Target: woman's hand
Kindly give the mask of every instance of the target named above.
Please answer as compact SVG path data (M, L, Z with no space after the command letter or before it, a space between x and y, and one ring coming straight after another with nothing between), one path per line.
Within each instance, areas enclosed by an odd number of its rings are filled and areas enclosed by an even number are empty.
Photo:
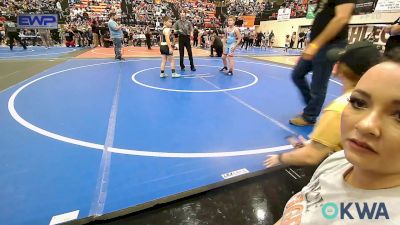
M304 144L305 146L307 140L302 136L301 135L298 137L297 138L292 136L293 137L288 137L287 139L289 143L290 144L295 148L299 148L304 147Z

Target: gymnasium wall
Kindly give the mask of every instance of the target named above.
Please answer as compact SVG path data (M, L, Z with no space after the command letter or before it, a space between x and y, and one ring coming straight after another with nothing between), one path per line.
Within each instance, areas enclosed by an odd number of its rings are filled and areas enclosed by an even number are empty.
M258 31L264 32L273 30L275 34L275 40L274 47L284 47L285 36L288 34L290 35L294 32L298 32L299 27L311 25L313 21L312 19L299 18L297 19L292 19L285 21L279 21L275 20L267 21L262 21L256 29ZM399 11L394 13L376 13L361 15L356 15L351 18L350 24L378 24L393 23L400 15Z

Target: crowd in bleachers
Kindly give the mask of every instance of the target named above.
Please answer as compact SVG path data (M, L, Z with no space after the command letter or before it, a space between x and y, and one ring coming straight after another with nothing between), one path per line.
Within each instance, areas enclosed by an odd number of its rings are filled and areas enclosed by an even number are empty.
M61 15L63 14L63 11L60 0L5 0L0 2L0 16L11 17L15 17L20 14L31 13L57 13Z
M276 1L272 1L268 0L261 2L253 0L248 1L238 0L234 0L232 1L227 1L226 3L228 15L242 16L245 15L253 15L261 18L263 14L269 15L267 18L263 17L263 19L269 20L272 19L272 20L277 18L279 8L291 8L291 13L290 17L292 18L305 17L307 10L308 0L284 0L278 4Z
M261 3L257 1L249 1L236 0L232 1L227 1L227 3L226 3L228 15L242 16L245 15L255 15L260 12L264 10L266 6L266 3L264 2Z
M308 2L308 0L284 0L282 7L289 8L291 9L291 13L290 17L292 18L305 17L307 12Z
M208 47L208 38L214 29L221 27L221 21L215 16L216 10L216 4L210 0L206 1L192 0L183 2L179 0L170 0L157 3L144 0L55 0L47 0L43 1L35 0L30 1L26 0L19 1L13 0L5 0L0 5L0 10L15 15L23 13L42 13L41 9L54 10L61 13L64 17L66 23L61 28L55 36L62 42L69 35L69 31L73 35L74 45L70 46L94 46L93 33L97 33L99 38L99 44L107 47L108 28L107 27L108 15L113 11L123 19L128 17L132 20L124 21L127 25L124 31L124 36L127 44L132 45L141 45L147 29L153 34L155 43L159 28L163 27L162 20L162 16L168 16L172 18L174 22L179 18L179 12L185 11L189 19L196 28L199 42L202 47ZM259 3L255 1L245 2L236 0L227 4L229 15L253 15L261 11L265 7L270 6L268 2ZM68 6L63 10L60 1L65 1ZM31 31L25 30L21 33L35 34L37 31Z
M130 14L132 18L129 22L129 24L141 25L156 27L162 26L162 17L167 16L171 17L174 22L177 18L178 19L180 11L184 10L186 11L190 21L192 22L194 26L201 27L214 27L219 26L219 21L215 17L215 4L207 1L199 1L195 0L184 2L179 1L175 0L164 1L159 3L149 2L142 0L130 0L131 1L125 4L129 8L121 10L127 12L126 14Z
M221 25L220 21L215 15L216 7L214 3L209 1L190 0L192 1L183 2L177 1L176 1L174 5L178 6L178 11L186 11L190 21L192 22L194 26L202 28L213 28L220 27Z
M0 16L3 20L7 20L9 19L15 21L17 16L21 14L58 14L60 19L64 18L65 9L68 7L62 7L61 0L5 0L0 2ZM20 31L20 37L24 38L26 42L29 42L29 44L35 45L40 42L39 39L40 36L38 30L33 30L25 29ZM53 38L54 42L60 42L58 31L55 30L51 31L47 31ZM1 40L5 43L5 34L3 21L0 21Z
M70 1L69 10L69 15L67 21L70 22L80 23L85 22L89 20L95 19L99 21L107 21L109 13L114 12L120 15L121 13L120 0L79 0L79 2L74 1Z
M287 8L291 9L290 18L296 18L305 17L307 13L308 1L309 0L283 0L283 2L279 4L279 5L275 3L275 4L268 1L265 6L264 10L259 13L258 16L262 18L262 20L273 20L277 19L278 15L278 10L282 8ZM265 15L267 16L262 16Z
M168 16L173 17L173 13L168 3L164 2L158 4L144 1L136 0L130 0L130 2L126 4L127 9L124 10L127 14L131 15L131 21L127 24L134 25L146 25L154 27L160 26L163 16Z

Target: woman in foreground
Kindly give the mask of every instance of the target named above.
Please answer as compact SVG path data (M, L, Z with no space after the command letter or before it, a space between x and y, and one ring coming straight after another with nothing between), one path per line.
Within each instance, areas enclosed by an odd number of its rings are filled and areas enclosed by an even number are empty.
M344 150L333 154L324 161L315 172L309 184L291 198L285 207L282 218L275 224L350 224L400 224L400 215L398 211L400 203L400 94L400 62L391 61L378 64L367 71L356 86L349 99L349 103L343 111L341 129L341 138Z

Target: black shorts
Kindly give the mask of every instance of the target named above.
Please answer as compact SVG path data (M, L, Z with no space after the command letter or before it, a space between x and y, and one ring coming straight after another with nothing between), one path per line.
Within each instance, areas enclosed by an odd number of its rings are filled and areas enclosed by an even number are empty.
M160 47L160 51L161 55L168 55L166 56L174 55L172 54L174 53L169 51L169 47L166 45L161 45Z

